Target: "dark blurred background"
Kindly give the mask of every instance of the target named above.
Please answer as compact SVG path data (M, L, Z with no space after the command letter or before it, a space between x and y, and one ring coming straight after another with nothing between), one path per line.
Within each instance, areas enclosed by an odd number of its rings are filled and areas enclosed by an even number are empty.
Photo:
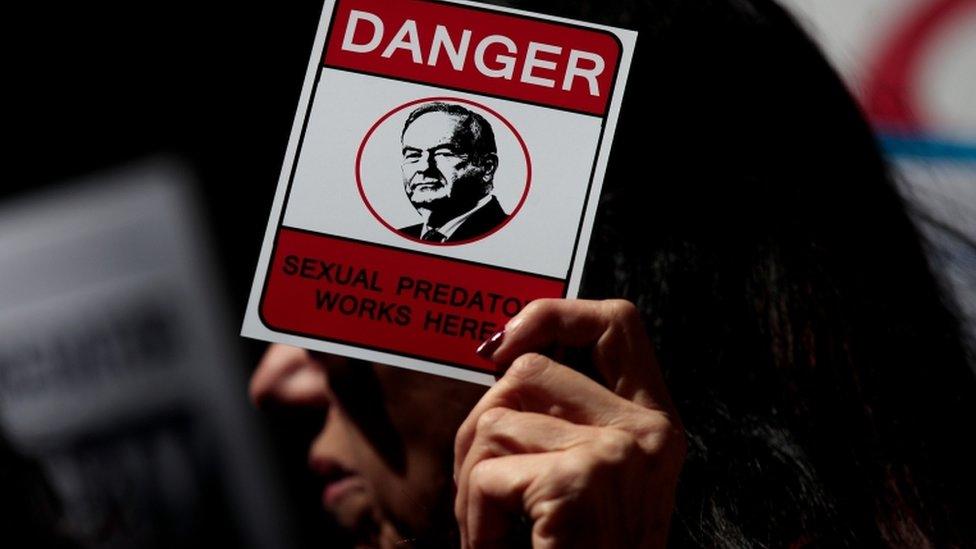
M1 191L4 197L67 181L160 153L178 157L191 169L205 212L206 224L219 245L215 247L235 316L240 318L263 233L303 80L321 7L317 1L249 5L176 1L157 4L109 1L96 3L25 3L7 23L16 30L14 43L8 46L5 77L8 101L7 131L12 149L5 154L7 169Z
M267 4L172 2L159 4L108 1L97 3L26 3L5 18L12 32L5 54L7 149L0 198L0 475L19 482L0 496L0 534L26 531L52 517L63 534L95 547L172 547L231 543L245 547L323 547L343 543L320 510L321 484L304 467L308 441L322 418L281 411L258 414L248 408L244 383L266 345L237 337L322 6L318 0ZM933 237L964 312L976 319L976 162L976 3L969 0L784 1L822 44L871 117L925 229ZM93 337L74 331L92 311L103 311L107 356L143 374L103 373L110 360L78 360L82 352L58 352L37 334L70 334L87 342ZM158 379L174 379L169 395L134 403L115 398L131 386L158 396ZM65 408L81 419L67 426L50 410L72 400L70 394L87 395ZM30 221L78 234L74 241L45 233ZM170 372L135 367L157 361L179 364ZM52 380L73 370L80 380L61 386ZM110 275L130 290L99 289ZM93 402L110 403L88 416L80 412ZM159 355L167 346L189 349L183 355ZM42 363L54 377L30 378ZM139 322L148 322L146 330L121 329ZM166 232L173 223L185 225L183 232ZM15 512L28 516L27 522L14 523ZM253 528L269 528L266 538L255 534ZM213 444L222 435L235 444Z

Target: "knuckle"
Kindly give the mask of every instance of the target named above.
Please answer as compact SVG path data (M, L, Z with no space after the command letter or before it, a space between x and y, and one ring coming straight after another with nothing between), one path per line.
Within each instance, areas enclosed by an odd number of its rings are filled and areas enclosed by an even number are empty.
M673 427L673 424L668 417L658 412L644 408L636 404L632 404L635 410L633 422L634 426L632 430L638 437L652 439L657 439L663 436L666 438Z
M587 452L574 452L566 454L554 467L553 473L558 480L558 484L569 488L576 487L583 487L589 485L597 469L597 463L591 453Z
M636 437L624 431L609 428L603 430L588 448L565 454L553 467L552 474L557 484L564 487L570 492L582 492L605 486L614 479L627 481L628 471L649 471L651 466L648 454L642 449Z
M556 472L563 476L563 480L566 485L584 489L588 486L592 486L612 468L610 463L602 453L599 447L589 446L585 448L581 447L578 451L567 453Z
M601 449L603 458L612 463L618 463L629 460L641 453L641 449L635 436L622 430L612 429L603 429L597 442Z
M478 497L482 497L490 491L493 474L493 464L487 460L483 460L472 466L468 474L468 478L469 494Z
M498 424L510 411L509 409L501 407L495 407L487 410L480 415L477 420L476 429L478 433L488 433L498 428Z
M526 382L536 376L545 368L548 363L548 359L542 355L535 353L527 353L520 356L511 364L505 377L509 379L511 383L517 384Z
M614 320L626 325L633 325L640 323L640 314L638 309L632 302L621 299L613 299L605 302L610 315Z
M547 298L537 299L527 304L518 315L522 322L529 324L535 329L542 329L557 325L561 321L560 304L562 300Z
M546 318L554 314L556 305L555 300L546 298L533 300L522 309L522 314L526 316Z
M681 422L664 415L652 413L645 413L634 431L637 440L646 453L661 456L679 465L684 462L688 449L688 443L687 436Z

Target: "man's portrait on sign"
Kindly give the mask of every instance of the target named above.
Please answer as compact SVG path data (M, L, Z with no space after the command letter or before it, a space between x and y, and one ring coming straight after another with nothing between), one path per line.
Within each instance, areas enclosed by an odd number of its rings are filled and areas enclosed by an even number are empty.
M403 188L411 203L423 219L422 223L413 224L399 229L402 234L429 242L440 243L475 238L493 230L509 217L493 194L495 175L499 162L492 126L484 117L460 105L442 102L431 102L415 108L409 115L401 132Z
M364 140L360 166L362 194L367 206L381 223L402 237L428 245L456 245L480 240L500 230L517 212L528 191L529 159L521 138L510 123L488 108L462 99L431 98L402 105L380 120ZM399 172L399 185L392 170L395 165Z

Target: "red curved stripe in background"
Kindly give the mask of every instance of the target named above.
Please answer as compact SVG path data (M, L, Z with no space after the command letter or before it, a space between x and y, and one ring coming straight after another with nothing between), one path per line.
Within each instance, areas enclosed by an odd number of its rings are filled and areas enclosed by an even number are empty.
M878 56L867 73L862 100L863 105L870 119L878 128L888 132L903 133L915 133L926 128L926 123L919 107L918 88L915 81L924 48L930 43L941 27L964 10L976 8L976 0L934 0L925 3L884 41Z

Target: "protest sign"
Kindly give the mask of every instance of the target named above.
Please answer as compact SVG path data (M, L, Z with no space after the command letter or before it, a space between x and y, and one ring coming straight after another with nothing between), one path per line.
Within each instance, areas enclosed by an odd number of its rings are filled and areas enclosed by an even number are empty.
M534 298L576 296L636 33L479 4L429 1L336 0L325 5L248 305L242 335L489 384L494 380L495 365L475 355L474 349Z
M288 548L289 512L251 407L243 400L246 384L238 341L231 337L223 291L214 272L214 259L188 170L176 161L158 157L100 173L0 203L0 445L9 446L44 472L44 480L4 485L8 502L35 507L27 513L46 517L46 497L30 500L24 487L33 486L39 495L49 482L52 501L57 501L57 532L76 543L58 546L131 548L208 546L214 539L233 540L235 548ZM6 537L4 547L21 546L15 538ZM48 547L43 540L29 545Z

